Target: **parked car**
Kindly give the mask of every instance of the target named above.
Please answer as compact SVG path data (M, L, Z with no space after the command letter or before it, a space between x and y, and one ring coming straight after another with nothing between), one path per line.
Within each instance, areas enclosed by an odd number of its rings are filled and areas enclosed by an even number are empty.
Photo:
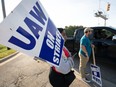
M98 58L111 59L113 61L115 60L116 62L116 28L103 26L99 26L95 27L91 27L93 30L93 32L91 36L89 37L94 45L95 45L95 56ZM77 52L78 53L80 45L80 40L84 33L84 28L80 29L76 29L72 38L71 37L67 39L66 43L65 44L65 45L69 50L70 51L73 53Z

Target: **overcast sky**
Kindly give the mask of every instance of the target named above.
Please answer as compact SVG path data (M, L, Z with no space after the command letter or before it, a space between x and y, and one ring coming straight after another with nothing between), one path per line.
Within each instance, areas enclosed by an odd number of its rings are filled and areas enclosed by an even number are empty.
M100 18L95 17L94 14L95 13L100 9L100 10L106 14L107 14L108 18L107 22L106 23L107 26L111 26L116 27L116 14L115 16L116 10L115 11L116 5L116 1L114 0L40 0L40 1L50 17L56 26L57 27L62 27L64 28L66 26L73 25L92 26L104 25L104 20ZM7 15L18 5L21 0L5 0L6 12ZM0 3L0 23L3 19L3 15L2 12L1 1ZM107 12L106 9L107 3L109 2L111 4L110 11Z

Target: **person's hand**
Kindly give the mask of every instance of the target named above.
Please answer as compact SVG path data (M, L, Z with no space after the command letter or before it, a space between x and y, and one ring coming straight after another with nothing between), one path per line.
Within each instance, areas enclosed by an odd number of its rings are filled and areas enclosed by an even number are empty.
M86 53L86 57L89 58L87 51Z
M91 47L94 48L95 48L95 45L91 44Z

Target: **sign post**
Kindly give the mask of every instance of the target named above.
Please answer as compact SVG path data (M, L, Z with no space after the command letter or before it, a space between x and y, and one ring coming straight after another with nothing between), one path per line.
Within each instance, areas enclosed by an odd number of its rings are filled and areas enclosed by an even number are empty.
M93 58L93 63L95 64L91 64L91 68L92 80L93 81L98 84L98 85L102 87L102 83L101 76L100 68L97 66L96 65L95 59L94 48L92 48Z
M64 40L62 36L52 21L43 7L39 0L22 0L20 4L11 12L11 14L6 17L0 25L0 44L2 44L9 47L19 51L25 53L34 57L40 58L43 60L45 60L56 66L59 66L60 62L61 55L62 53L62 49L64 44Z

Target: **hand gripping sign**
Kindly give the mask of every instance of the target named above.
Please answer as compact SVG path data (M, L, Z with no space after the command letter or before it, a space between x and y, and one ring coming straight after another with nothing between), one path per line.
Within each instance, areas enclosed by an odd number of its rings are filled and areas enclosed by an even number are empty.
M54 24L49 17L42 5L39 1L40 0L22 0L22 2L13 10L9 16L4 19L4 20L0 25L0 44L2 44L14 49L19 50L17 51L23 52L32 56L36 57L41 58L53 64L54 65L58 66L59 65L62 52L62 48L64 43L64 39L63 38L57 29Z

